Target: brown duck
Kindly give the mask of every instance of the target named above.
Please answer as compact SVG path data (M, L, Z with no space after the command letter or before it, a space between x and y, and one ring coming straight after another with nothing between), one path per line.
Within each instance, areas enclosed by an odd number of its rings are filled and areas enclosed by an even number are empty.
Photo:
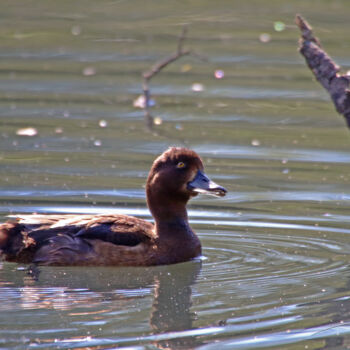
M155 160L148 176L146 187L147 203L155 221L154 225L147 221L131 216L114 214L100 215L28 215L18 216L15 220L0 224L0 255L4 260L23 263L33 263L43 265L106 265L143 266L178 263L190 260L201 255L201 245L197 236L189 226L186 205L190 198L200 193L205 193L221 196L226 195L226 190L213 182L204 174L202 160L194 151L184 148L171 147Z

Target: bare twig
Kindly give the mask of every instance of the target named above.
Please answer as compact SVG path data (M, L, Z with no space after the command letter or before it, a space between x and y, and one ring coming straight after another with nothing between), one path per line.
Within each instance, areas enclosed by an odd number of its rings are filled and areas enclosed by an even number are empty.
M299 52L304 56L308 66L322 86L327 90L331 97L337 111L345 117L348 126L350 129L350 92L349 88L350 80L350 76L339 74L340 68L322 48L319 40L313 35L311 27L306 20L299 15L296 15L296 23L301 31L301 38L299 42Z
M187 34L187 27L184 27L178 41L177 51L162 60L155 63L151 69L143 74L144 79L148 81L152 79L154 75L158 73L164 68L171 63L175 61L181 57L185 55L188 55L192 52L189 50L183 50L183 44Z
M156 75L163 69L180 58L184 56L192 54L190 50L184 50L183 45L186 38L187 32L187 25L183 29L181 34L178 40L177 51L165 58L157 62L152 66L150 70L143 73L143 91L145 103L144 109L145 113L145 118L147 127L151 129L154 124L154 119L150 111L150 107L151 95L149 85L150 80Z

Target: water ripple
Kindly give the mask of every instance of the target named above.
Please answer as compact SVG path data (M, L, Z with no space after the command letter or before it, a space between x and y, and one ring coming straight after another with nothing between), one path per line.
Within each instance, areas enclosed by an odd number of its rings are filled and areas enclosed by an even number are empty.
M306 149L298 148L300 149L292 148L287 149L275 148L259 147L236 145L229 145L212 144L208 145L199 145L195 148L198 153L204 156L213 156L221 158L234 158L276 160L282 160L306 162L335 163L350 163L350 153L348 152L338 150L334 151L327 149Z
M329 324L311 328L290 330L280 332L268 333L263 335L235 338L237 339L232 340L217 342L213 344L205 345L199 348L201 350L228 349L248 349L267 348L269 349L274 346L280 346L308 340L324 339L325 338L346 335L350 334L350 323L336 323L334 324ZM229 327L224 331L229 333Z

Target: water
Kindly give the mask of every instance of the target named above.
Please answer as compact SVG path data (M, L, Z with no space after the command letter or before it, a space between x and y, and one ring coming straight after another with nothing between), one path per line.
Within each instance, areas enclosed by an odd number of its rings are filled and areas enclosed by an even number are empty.
M27 349L70 348L179 349L344 349L350 345L350 297L349 132L322 89L313 79L295 48L299 34L293 23L295 13L302 13L311 23L328 51L345 69L349 69L348 16L350 6L346 0L309 2L301 1L194 1L185 3L149 1L45 1L27 2L12 0L3 4L0 26L0 219L17 212L76 213L119 212L152 219L145 205L144 184L152 160L170 145L185 145L201 153L210 178L229 189L227 197L220 199L201 197L192 201L189 210L192 225L200 237L204 250L204 259L183 264L148 268L114 268L44 267L30 274L24 264L0 263L0 348ZM158 59L174 51L184 23L190 24L187 46L207 59L203 61L188 56L170 67L150 83L157 104L152 112L163 121L154 134L145 130L142 111L133 107L133 102L141 93L141 74ZM17 130L34 127L35 136L19 136ZM285 22L285 30L278 32L273 29L276 21ZM203 84L201 93L190 90L193 83ZM214 78L215 69L224 71L223 79Z

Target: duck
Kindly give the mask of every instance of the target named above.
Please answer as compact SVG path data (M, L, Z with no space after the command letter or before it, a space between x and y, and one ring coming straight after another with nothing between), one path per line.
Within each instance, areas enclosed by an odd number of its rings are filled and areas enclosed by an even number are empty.
M27 264L61 266L144 266L165 265L185 262L200 257L202 253L200 240L189 224L186 206L189 200L201 193L222 197L226 195L227 190L214 182L205 174L203 163L199 155L191 149L180 147L170 147L154 160L146 182L146 197L148 207L154 219L154 223L143 219L122 214L75 215L69 214L40 214L18 215L0 225L0 258L5 261Z

